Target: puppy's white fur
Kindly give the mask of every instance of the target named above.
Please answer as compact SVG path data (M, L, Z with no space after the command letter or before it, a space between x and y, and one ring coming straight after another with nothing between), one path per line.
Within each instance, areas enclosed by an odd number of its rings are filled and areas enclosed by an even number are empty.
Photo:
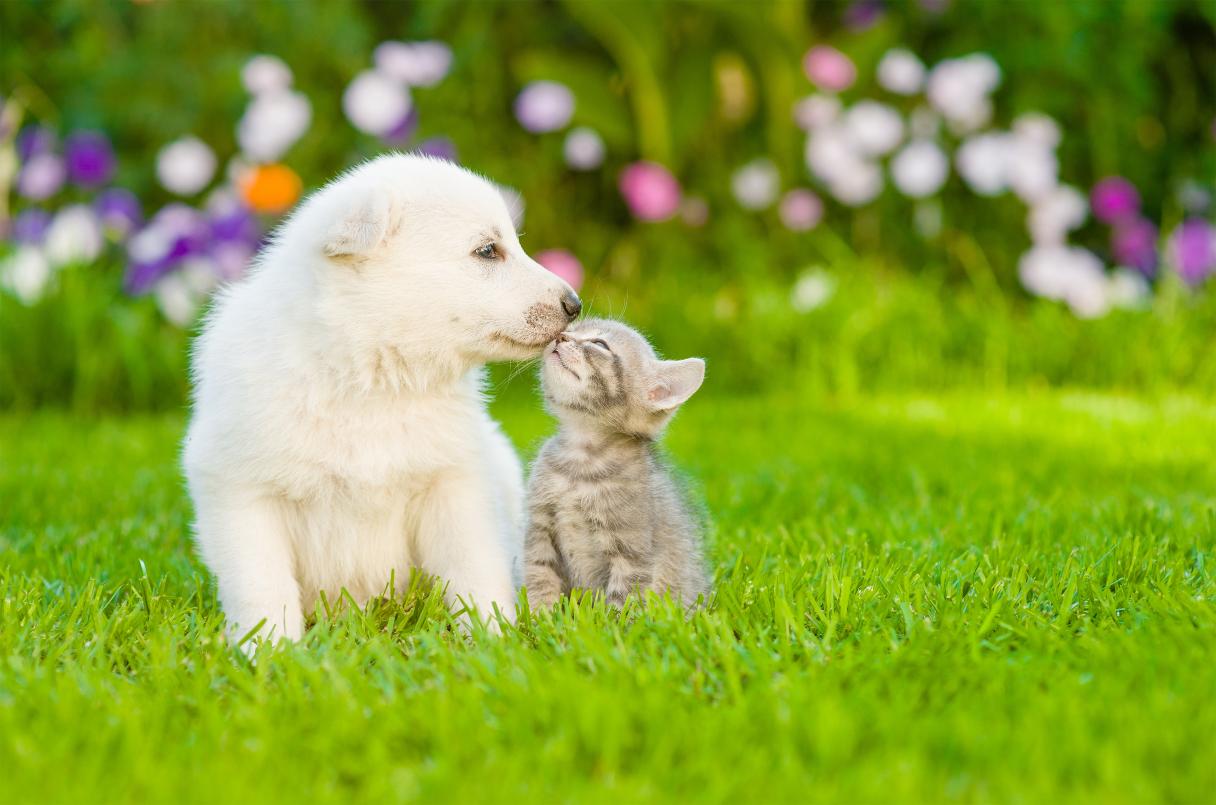
M239 638L261 624L259 636L298 638L321 593L336 602L344 589L360 604L419 567L445 580L451 605L459 599L486 614L494 606L512 615L522 538L522 471L515 451L487 413L481 391L482 366L487 361L531 357L565 328L574 298L570 287L524 254L501 194L485 180L447 162L393 154L364 164L311 196L281 228L247 279L226 289L206 322L193 356L194 410L185 444L184 465L196 511L197 547L216 578L231 637ZM495 243L495 258L475 254L486 243Z

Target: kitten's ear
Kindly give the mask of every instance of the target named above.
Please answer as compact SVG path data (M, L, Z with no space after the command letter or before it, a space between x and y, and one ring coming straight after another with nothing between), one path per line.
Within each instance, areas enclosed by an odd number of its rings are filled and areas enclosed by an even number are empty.
M659 361L648 394L648 399L654 409L661 411L671 410L682 404L694 394L703 383L705 371L705 362L699 357L676 361Z
M392 193L386 189L380 188L371 193L366 199L335 222L327 233L322 244L322 252L327 256L337 258L363 256L381 245L399 224L397 217L400 213Z

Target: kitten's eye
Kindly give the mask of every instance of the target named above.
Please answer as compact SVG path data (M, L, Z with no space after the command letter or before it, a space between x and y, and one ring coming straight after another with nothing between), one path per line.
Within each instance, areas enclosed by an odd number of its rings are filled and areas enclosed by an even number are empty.
M612 352L607 342L601 339L592 339L589 343L593 344L607 351Z
M478 248L474 251L474 255L482 259L489 260L497 259L499 255L496 244L492 242L484 245Z

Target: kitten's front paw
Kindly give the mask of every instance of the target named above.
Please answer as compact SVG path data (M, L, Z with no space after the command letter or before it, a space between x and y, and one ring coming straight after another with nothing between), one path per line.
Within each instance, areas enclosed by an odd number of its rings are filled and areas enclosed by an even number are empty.
M539 611L552 609L557 603L560 598L560 591L544 589L538 590L527 590L527 597L529 608L533 611Z

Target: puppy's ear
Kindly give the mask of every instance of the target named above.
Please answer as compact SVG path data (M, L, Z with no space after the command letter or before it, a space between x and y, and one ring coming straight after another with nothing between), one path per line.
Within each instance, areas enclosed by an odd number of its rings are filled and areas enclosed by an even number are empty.
M322 251L326 256L337 258L360 257L379 247L397 228L398 205L390 191L383 189L377 189L359 205L335 222L327 233L322 244Z
M648 391L648 400L654 409L660 411L672 410L682 404L694 394L703 383L705 371L705 362L699 357L676 361L657 361L655 373Z

